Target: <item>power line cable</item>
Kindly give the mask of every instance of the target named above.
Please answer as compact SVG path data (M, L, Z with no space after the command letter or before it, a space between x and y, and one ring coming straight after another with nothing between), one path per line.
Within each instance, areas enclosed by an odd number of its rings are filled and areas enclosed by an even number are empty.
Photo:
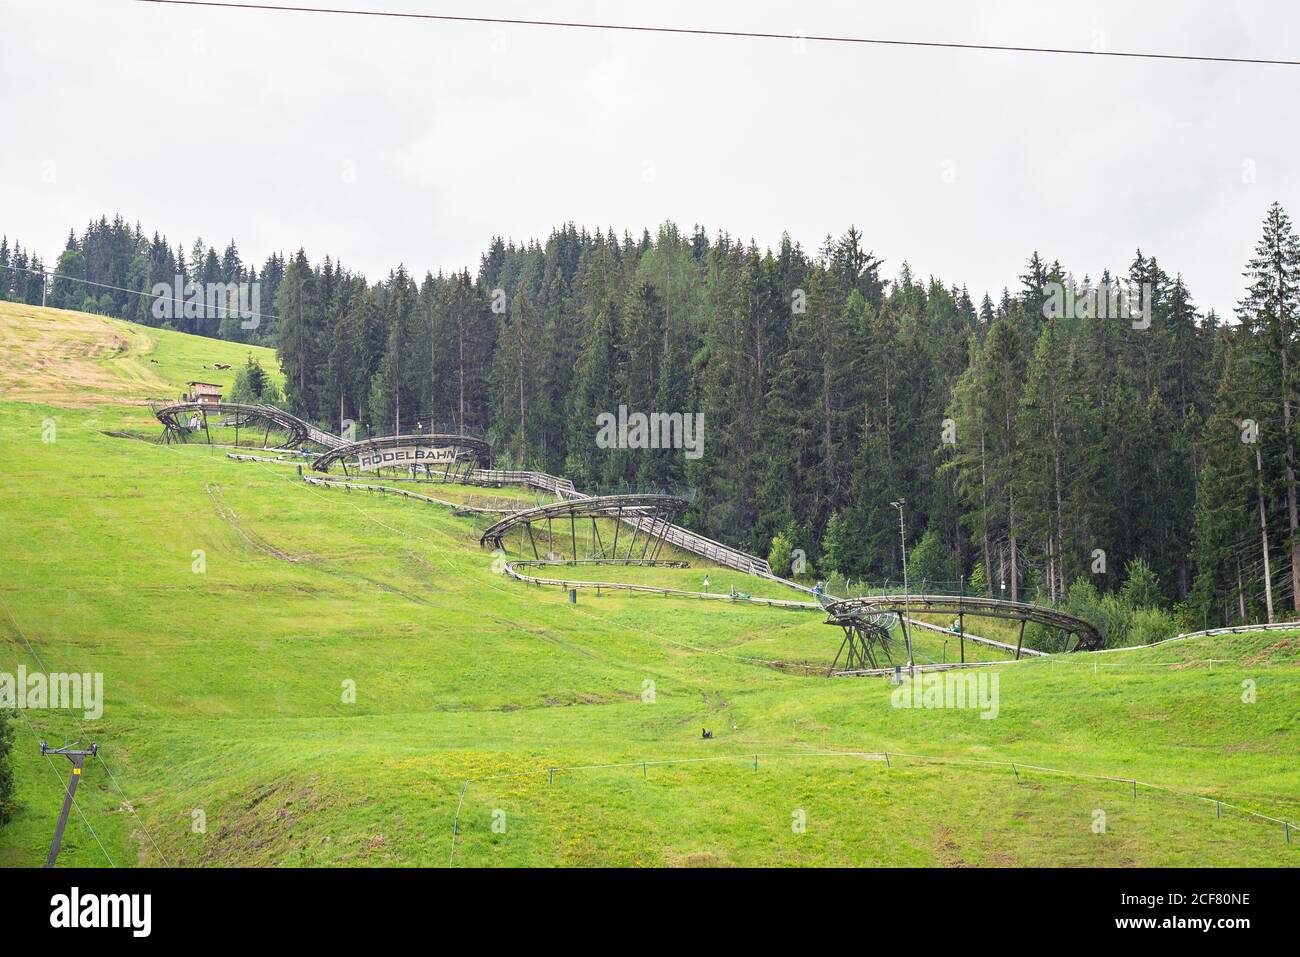
M222 2L218 0L135 0L135 2L259 11L325 14L454 22L628 32L773 40L807 41L831 43L1022 53L1267 65L1300 66L1300 60L1126 51L1113 51L1037 46L931 41L835 35L810 35L769 32L514 18L507 18L305 6Z
M9 270L26 272L34 275L49 276L53 281L62 280L72 281L99 288L126 293L157 301L170 302L182 306L186 306L186 300L178 299L173 296L165 296L85 279L57 272L10 265L0 266L0 271ZM278 320L278 316L238 310L233 314L235 318L246 319L255 318L259 319ZM196 318L230 318L232 315L229 309L223 306L212 306L213 310L220 310L222 315L218 317L204 315ZM205 300L203 307L206 314L207 308Z

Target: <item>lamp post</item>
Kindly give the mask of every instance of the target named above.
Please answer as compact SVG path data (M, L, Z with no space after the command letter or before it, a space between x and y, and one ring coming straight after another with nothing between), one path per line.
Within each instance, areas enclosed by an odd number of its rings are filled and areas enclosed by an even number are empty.
M903 633L908 659L909 676L914 674L914 658L910 636L906 623L906 610L909 603L909 588L907 566L904 516L905 498L889 503L898 510L901 543L904 586L904 613L900 615L900 626Z

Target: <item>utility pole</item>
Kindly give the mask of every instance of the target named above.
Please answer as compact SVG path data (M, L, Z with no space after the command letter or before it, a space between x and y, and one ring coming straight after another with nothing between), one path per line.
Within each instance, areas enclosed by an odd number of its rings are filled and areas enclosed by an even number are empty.
M908 658L908 667L910 676L914 675L914 657L909 633L906 622L906 611L909 604L909 588L907 567L904 517L905 499L901 499L890 503L898 510L902 553L904 593L904 611L900 616L899 621L904 637Z
M43 268L41 272L42 280L42 307L46 307L47 295L47 288L48 288L46 271Z
M40 741L41 755L60 754L68 758L72 764L67 789L51 847L44 867L49 868L53 866L59 852L69 814L74 802L74 797L81 775L83 766L87 757L97 755L97 745L93 743L85 751L69 747L51 749L45 741Z

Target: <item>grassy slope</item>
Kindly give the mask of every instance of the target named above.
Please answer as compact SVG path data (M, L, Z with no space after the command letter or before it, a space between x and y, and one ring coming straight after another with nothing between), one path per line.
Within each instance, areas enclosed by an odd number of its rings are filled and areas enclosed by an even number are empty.
M277 382L283 382L274 350L150 328L111 318L0 301L0 334L6 346L0 358L0 397L52 403L64 407L94 406L107 402L138 402L147 399L175 399L188 381L196 379L222 385L228 393L239 367L251 354ZM230 370L216 370L214 363L230 364Z
M753 657L830 662L840 635L809 613L641 595L584 593L570 606L561 590L528 587L494 574L473 522L411 501L308 487L284 466L235 462L205 447L165 447L106 437L100 431L147 422L147 411L71 397L66 406L0 402L0 441L8 451L8 480L0 486L0 670L38 667L29 645L50 670L103 671L108 701L102 721L80 723L67 713L27 711L17 721L19 815L0 835L0 864L29 865L42 860L62 792L35 741L97 740L148 836L100 764L88 767L78 801L114 862L208 864L445 864L464 779L579 765L728 756L735 760L569 772L474 781L465 791L456 864L650 863L1099 864L1295 864L1279 827L1214 816L1212 807L1144 792L1135 801L1123 785L979 768L810 755L812 751L861 749L1000 759L1123 776L1222 796L1279 816L1300 817L1294 756L1300 743L1299 640L1277 635L1195 640L1146 651L1001 666L999 717L984 721L975 710L895 710L885 681L823 679L762 666ZM144 394L203 374L194 364L239 361L249 349L129 327L138 349L152 348ZM103 865L105 854L74 814L62 861ZM637 572L656 583L702 584L703 568ZM715 568L710 585L757 591ZM57 419L58 442L41 442L42 421ZM1257 681L1258 702L1241 703L1244 678ZM1095 809L1109 815L1104 836L1090 831ZM356 704L340 700L344 681L356 682ZM807 833L792 833L791 814L804 811ZM206 553L206 574L192 572L195 548ZM194 811L206 813L206 834L191 832Z

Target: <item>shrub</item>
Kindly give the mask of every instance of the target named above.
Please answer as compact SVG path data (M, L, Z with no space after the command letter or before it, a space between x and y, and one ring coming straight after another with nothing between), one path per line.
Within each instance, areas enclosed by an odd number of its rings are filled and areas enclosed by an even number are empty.
M774 575L784 578L789 578L791 571L791 566L793 543L784 533L778 533L772 540L768 556L768 561Z
M1126 580L1120 591L1121 598L1132 608L1153 608L1161 606L1163 602L1157 575L1143 559L1137 557L1126 564Z
M1129 628L1125 637L1125 645L1142 645L1154 643L1174 636L1179 630L1175 618L1163 609L1147 607L1136 609L1133 613Z
M1142 560L1136 560L1128 565L1129 578L1119 594L1100 594L1088 578L1080 577L1071 586L1064 605L1064 610L1093 624L1102 634L1105 647L1119 647L1151 643L1178 634L1178 622L1171 613L1153 604L1134 606L1134 599L1148 600L1159 593L1155 577Z
M230 392L229 401L251 403L275 403L281 399L279 390L256 359L250 353L245 364L237 373Z
M11 756L13 737L13 720L10 712L0 710L0 827L8 822L15 807L13 795L13 780Z

